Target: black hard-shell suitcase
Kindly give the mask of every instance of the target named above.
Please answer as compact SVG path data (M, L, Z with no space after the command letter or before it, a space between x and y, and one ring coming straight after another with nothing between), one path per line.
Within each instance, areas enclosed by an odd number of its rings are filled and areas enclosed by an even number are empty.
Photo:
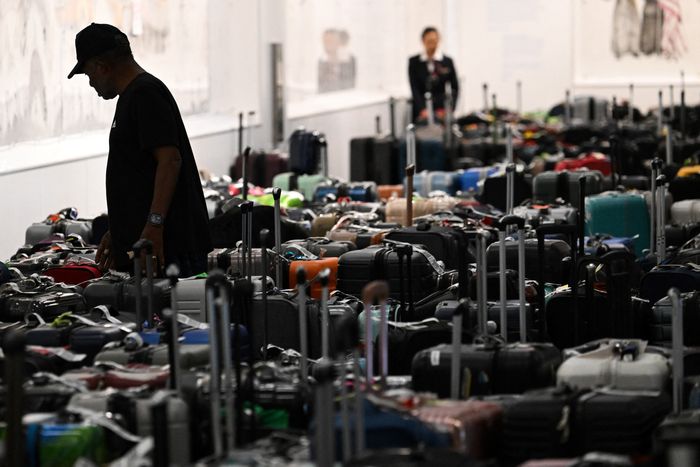
M267 318L268 322L267 337L267 343L285 349L301 350L301 338L299 330L299 306L294 297L280 294L268 294L267 299ZM261 295L256 295L252 301L252 308L249 314L243 318L243 323L247 325L250 332L251 346L255 357L259 358L264 344L265 326L265 314ZM320 316L317 303L309 300L306 305L308 333L309 357L316 358L321 357Z
M467 260L471 262L475 259L469 252L466 247L467 241L465 232L460 230L448 227L439 227L433 226L427 223L419 223L419 225L414 227L407 227L390 232L384 237L388 240L396 241L420 245L424 247L434 258L444 263L446 269L458 269L461 255L467 255Z
M81 313L85 311L86 307L86 300L82 295L76 292L60 290L56 291L30 292L9 293L0 295L0 320L7 322L22 321L29 313L36 313L48 320L52 320L62 314L67 312L76 313Z
M501 461L506 465L517 465L530 459L561 458L571 456L573 448L571 433L573 429L575 406L581 392L564 386L527 391L522 397L515 398L503 404L502 430L500 447Z
M460 386L463 390L462 396L498 394L517 394L532 389L554 385L556 378L556 369L561 362L561 352L550 344L526 343L503 344L492 341L485 343L478 343L461 346L461 379ZM444 344L421 351L414 357L411 370L413 390L435 392L440 397L448 397L450 385L450 367L452 355L452 346Z
M506 175L501 176L496 176L485 178L483 191L479 199L484 204L489 204L503 211L506 211ZM531 181L521 172L516 172L514 179L513 201L515 206L532 197L532 190Z
M561 261L566 257L571 256L572 252L570 245L566 242L562 240L552 239L545 239L544 250L545 254L544 258L540 258L537 239L526 239L525 244L526 266L525 274L527 278L534 279L540 279L540 265L544 262L544 281L559 284L565 282L566 267ZM514 240L512 241L506 240L506 267L510 269L517 269L517 252L518 242ZM495 243L488 247L487 254L487 263L489 271L497 271L499 258L498 245Z
M402 299L402 291L409 300L418 301L440 289L444 281L444 271L429 253L418 248L412 248L410 274L403 273L407 279L403 287L399 272L402 267L406 271L408 267L408 261L404 258L400 267L398 253L392 248L382 245L378 245L347 252L339 258L337 281L336 285L338 290L351 295L359 297L363 288L368 282L379 279L389 281L390 297L396 299Z
M652 307L649 341L655 345L660 345L670 347L672 342L672 308L670 298L664 297ZM695 291L688 293L682 295L684 304L683 311L683 316L684 330L683 335L684 345L689 346L700 346L700 336L698 332L700 328L700 292Z
M654 430L661 423L672 408L671 399L667 393L654 394L627 392L619 393L600 391L596 391L582 395L579 399L574 416L576 421L575 437L579 454L595 451L632 455L650 454Z

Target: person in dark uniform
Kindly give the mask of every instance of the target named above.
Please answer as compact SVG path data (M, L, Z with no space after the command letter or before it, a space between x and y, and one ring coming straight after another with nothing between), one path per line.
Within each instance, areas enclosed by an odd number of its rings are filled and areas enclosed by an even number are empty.
M431 93L436 116L440 118L444 117L446 88L447 83L451 85L452 95L452 109L455 108L459 91L459 85L453 60L440 52L438 48L440 37L436 27L426 27L423 31L421 36L424 48L424 52L409 59L408 71L413 101L413 122L427 119L427 112L425 96L426 91Z
M183 277L206 271L207 254L211 249L206 206L195 160L177 103L165 84L139 66L134 59L127 36L113 25L92 23L75 36L77 63L67 78L81 73L88 76L90 85L105 101L119 96L111 126L106 174L106 191L110 230L103 236L96 258L101 267L125 271L131 270L132 245L141 238L150 240L154 247L153 255L161 271L167 264L177 264Z

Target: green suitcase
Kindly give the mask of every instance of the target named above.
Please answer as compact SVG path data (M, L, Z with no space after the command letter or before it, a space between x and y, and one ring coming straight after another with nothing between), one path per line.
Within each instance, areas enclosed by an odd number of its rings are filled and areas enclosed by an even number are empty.
M298 175L292 172L285 172L275 176L273 180L273 186L289 191L293 190L300 191L308 201L312 199L317 186L321 184L331 182L331 179L320 174L306 175Z
M637 256L641 258L643 250L649 248L651 226L649 212L643 195L638 193L605 192L598 195L586 197L585 203L586 219L585 225L586 235L591 236L598 234L608 234L614 237L628 237L634 239L635 251Z

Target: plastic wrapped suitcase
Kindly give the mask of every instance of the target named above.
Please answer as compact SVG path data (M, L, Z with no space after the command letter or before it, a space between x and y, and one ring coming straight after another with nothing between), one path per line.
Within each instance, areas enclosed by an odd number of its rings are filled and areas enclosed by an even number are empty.
M700 222L700 199L688 199L676 202L671 205L671 221L675 224L683 224L696 223ZM700 197L700 191L696 196Z
M654 352L646 352L646 341L636 340L604 340L588 343L574 349L567 349L565 353L568 357L560 366L557 372L557 383L569 385L573 387L592 389L597 387L604 386L619 390L642 391L662 391L666 388L669 376L669 369L670 363L666 357Z

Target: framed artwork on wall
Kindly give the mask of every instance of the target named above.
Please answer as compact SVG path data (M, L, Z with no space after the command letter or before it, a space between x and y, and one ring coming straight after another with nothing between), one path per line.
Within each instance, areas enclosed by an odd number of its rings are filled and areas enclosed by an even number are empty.
M574 84L578 86L614 85L632 83L643 86L653 86L672 83L700 84L700 0L574 0L572 24L573 32L573 50Z

